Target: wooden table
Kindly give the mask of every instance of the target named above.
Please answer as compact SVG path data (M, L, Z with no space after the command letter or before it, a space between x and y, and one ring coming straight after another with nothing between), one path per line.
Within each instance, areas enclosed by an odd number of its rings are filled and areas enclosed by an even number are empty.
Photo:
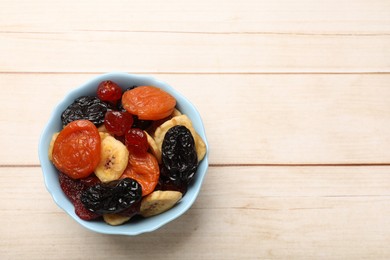
M26 1L0 0L0 74L1 106L0 123L2 135L0 139L0 259L390 259L390 2L385 0L369 1L330 0L324 1L296 0L153 1L81 1L77 0L59 1L44 0ZM37 153L40 134L54 106L67 92L96 75L110 70L152 75L169 83L194 103L203 117L210 146L210 167L199 197L193 206L185 215L154 232L132 237L101 235L84 229L56 206L45 187Z

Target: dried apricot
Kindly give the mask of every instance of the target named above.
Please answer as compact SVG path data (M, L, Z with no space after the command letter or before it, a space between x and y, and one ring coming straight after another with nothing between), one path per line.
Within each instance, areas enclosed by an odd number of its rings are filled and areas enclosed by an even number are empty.
M152 154L148 153L142 156L135 154L130 153L128 166L120 178L131 178L136 180L142 187L142 196L148 195L153 191L157 184L159 179L160 171L158 163L156 158Z
M52 156L53 162L57 169L74 179L84 178L90 175L94 170L100 161L101 145L101 141L99 133L95 125L91 122L87 120L76 120L65 126L58 136L54 143Z
M168 93L163 90L156 87L150 86L139 86L139 87L129 90L124 93L122 97L122 106L130 113L138 116L139 119L146 120L157 120L162 119L170 115L173 111L176 105L176 99Z

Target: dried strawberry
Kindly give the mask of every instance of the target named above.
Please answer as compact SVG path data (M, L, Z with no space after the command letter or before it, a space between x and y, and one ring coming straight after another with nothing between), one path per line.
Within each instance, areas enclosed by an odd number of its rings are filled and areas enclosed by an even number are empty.
M97 218L101 216L101 215L98 214L90 211L87 209L85 207L81 201L82 200L77 200L74 204L75 208L75 212L77 216L84 220L92 220Z
M71 202L75 207L75 212L81 219L86 220L90 220L98 218L100 215L92 212L86 209L84 205L81 202L80 197L82 192L89 187L94 185L100 182L98 178L94 174L84 179L75 180L69 177L65 174L60 172L59 177L60 186L64 193L69 198Z
M84 189L84 184L79 181L74 180L69 177L65 174L60 172L59 175L59 180L61 188L65 194L70 200L73 204L79 199L81 191Z

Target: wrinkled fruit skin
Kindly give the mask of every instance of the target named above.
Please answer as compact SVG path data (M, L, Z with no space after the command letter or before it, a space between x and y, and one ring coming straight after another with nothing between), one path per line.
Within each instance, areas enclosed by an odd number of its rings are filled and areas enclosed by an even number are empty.
M147 140L147 137L143 130L138 128L132 128L126 133L125 138L125 142L126 146L130 152L138 155L142 156L146 154L149 148L149 144Z
M130 178L135 180L141 185L142 189L142 196L145 196L151 193L157 185L160 173L159 165L156 158L152 154L148 153L140 156L136 154L130 152L129 157L128 165L124 172L120 178L122 179L126 178Z
M169 182L178 186L184 186L189 184L193 177L197 169L198 165L197 154L196 152L194 139L190 131L185 126L177 125L168 130L164 138L162 145L162 156L163 166L166 168L162 174L162 178L165 178L165 182Z
M174 97L168 93L161 89L156 87L150 86L141 86L124 92L122 96L122 106L130 113L137 116L143 120L157 120L162 119L170 115L173 111L176 105L176 101Z
M92 212L85 208L85 207L81 202L80 198L83 191L89 187L95 185L100 182L98 178L94 175L93 175L81 180L75 180L60 172L59 177L60 186L65 194L69 199L75 208L75 212L77 216L84 220L91 220L100 217L100 215Z
M127 112L117 111L108 111L105 116L105 120L104 123L105 127L110 134L118 136L122 136L126 134L129 131L133 124L133 116Z
M118 213L118 214L123 216L130 217L130 218L138 214L140 212L141 200L142 202L141 198L139 201L134 203L128 208Z
M143 120L139 119L136 115L133 115L133 123L132 128L138 128L144 130L145 130L151 126L153 122L152 120Z
M124 178L126 179L117 180L107 183L103 183L92 186L82 192L81 197L81 202L89 211L94 212L98 214L113 213L119 213L128 209L135 203L139 202L142 197L142 190L141 186L138 182L134 180L129 178Z
M91 96L83 96L78 98L70 105L64 110L61 116L62 124L65 126L71 122L77 120L83 119L91 121L94 125L98 126L103 124L105 115L107 111L112 108L108 104L100 100L99 98Z
M100 100L105 101L113 102L114 103L121 99L122 94L122 90L115 82L108 80L106 81L102 81L98 86L97 91L97 95Z
M160 174L157 186L156 185L155 190L170 191L177 191L181 192L183 196L187 193L188 186L187 182L182 181L174 176L171 176L170 172L165 168L167 167L162 166L160 170Z
M76 120L65 126L58 135L53 145L52 158L54 164L57 169L74 179L78 179L88 177L94 170L100 161L101 145L101 139L98 130L94 124L87 120Z

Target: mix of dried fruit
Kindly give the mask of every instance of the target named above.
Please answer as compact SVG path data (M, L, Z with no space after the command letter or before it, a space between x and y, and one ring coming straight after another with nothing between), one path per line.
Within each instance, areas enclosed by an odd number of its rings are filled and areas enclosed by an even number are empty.
M58 170L60 186L75 208L75 212L81 219L90 220L101 218L110 225L120 225L128 221L134 216L150 217L168 210L181 200L188 188L200 162L206 154L206 145L193 127L190 119L176 110L176 99L165 91L153 86L132 86L123 91L115 82L107 80L97 85L96 96L83 96L78 98L63 111L61 117L63 129L53 135L49 149L49 158Z

